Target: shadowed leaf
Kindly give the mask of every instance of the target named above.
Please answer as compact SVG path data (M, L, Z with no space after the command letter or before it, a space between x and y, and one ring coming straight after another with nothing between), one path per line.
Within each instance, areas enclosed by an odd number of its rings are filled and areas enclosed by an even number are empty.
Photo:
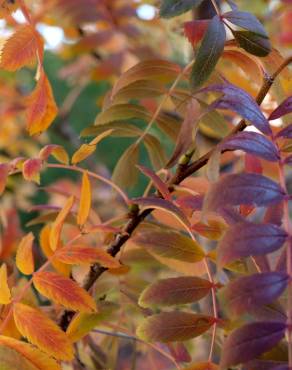
M115 167L112 177L112 181L119 186L124 189L133 186L136 182L138 178L138 170L136 166L138 162L139 158L139 146L134 144L129 146L120 158L118 162Z
M269 38L268 37L265 30L263 26L256 17L252 14L248 12L240 11L237 10L235 11L228 12L223 14L223 17L232 23L242 28L252 32L256 34L265 38Z
M259 35L253 32L247 31L232 31L234 37L238 43L241 48L242 48L251 54L261 57L264 57L268 55L271 51L271 45L269 41L266 37L259 36Z

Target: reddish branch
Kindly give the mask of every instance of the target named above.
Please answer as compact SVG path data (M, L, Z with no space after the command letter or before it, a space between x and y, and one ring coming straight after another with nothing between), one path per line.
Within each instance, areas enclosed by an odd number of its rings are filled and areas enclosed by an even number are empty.
M128 240L137 227L153 210L149 209L140 212L138 208L129 213L129 219L122 232L117 234L113 242L106 251L114 257L118 254L121 248ZM193 174L206 165L215 148L214 148L198 159L188 165L179 165L176 172L168 183L170 192L172 189L172 185L178 185L186 178ZM292 62L292 57L288 57L274 73L272 76L265 76L265 78L261 88L256 97L256 102L260 105L269 91L276 78L286 66ZM97 263L92 265L89 272L83 287L87 290L90 290L96 281L107 269ZM74 312L65 310L60 321L60 325L63 330L66 330L74 315ZM231 136L238 132L242 131L247 127L245 120L241 120L228 136Z

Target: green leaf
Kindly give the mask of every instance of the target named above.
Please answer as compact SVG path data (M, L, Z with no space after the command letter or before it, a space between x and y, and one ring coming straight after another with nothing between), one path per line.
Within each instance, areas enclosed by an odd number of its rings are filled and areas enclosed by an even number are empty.
M253 32L247 31L232 31L233 34L240 47L242 48L251 54L261 57L265 57L266 56L271 52L271 47L270 43L268 39L264 37L262 37Z
M193 66L191 74L191 85L193 89L199 88L208 78L211 74L215 67L224 49L225 42L226 38L226 34L224 25L221 20L218 16L214 16L210 22L210 23L203 39L197 55L196 60Z
M162 0L162 3L160 9L160 16L164 18L169 18L177 16L186 12L190 10L194 7L195 7L199 6L202 2L204 0Z
M147 317L137 329L137 335L142 339L148 341L158 341L163 342L182 341L187 340L199 336L205 332L214 324L215 320L214 318L206 315L183 312L167 312Z
M166 305L164 306L190 303L198 301L204 297L209 293L212 288L212 283L208 280L197 277L189 276L184 277L170 278L166 279L162 279L152 284L145 289L142 293L139 299L139 304L143 307L150 307L158 305Z
M139 146L132 144L123 154L120 158L114 170L112 177L112 181L117 185L124 189L132 186L137 182L139 172L136 166L138 162L139 158Z
M139 233L134 236L131 241L136 245L144 248L151 254L155 257L156 255L160 257L164 257L174 259L186 262L197 262L202 260L205 256L204 252L198 243L187 237L177 232L164 230L162 231L156 231L152 230Z

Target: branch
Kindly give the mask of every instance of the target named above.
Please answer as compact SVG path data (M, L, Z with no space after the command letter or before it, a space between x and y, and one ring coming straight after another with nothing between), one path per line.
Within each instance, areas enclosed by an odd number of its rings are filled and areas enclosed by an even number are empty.
M117 234L114 241L107 250L110 255L114 257L118 254L121 248L128 240L137 227L153 210L149 209L139 212L138 208L129 213L129 220L123 229L122 232ZM188 165L179 165L176 172L168 183L170 191L173 191L173 185L177 185L189 176L193 174L206 165L215 148L214 148L194 162ZM271 77L266 75L262 86L256 97L256 102L260 105L268 93L276 78L286 66L292 62L292 57L288 57L274 73ZM92 265L83 287L89 291L96 281L107 269L97 263ZM74 315L74 312L65 310L61 318L60 323L61 328L65 331L67 328ZM228 136L231 136L238 132L242 131L247 127L245 120L241 120Z

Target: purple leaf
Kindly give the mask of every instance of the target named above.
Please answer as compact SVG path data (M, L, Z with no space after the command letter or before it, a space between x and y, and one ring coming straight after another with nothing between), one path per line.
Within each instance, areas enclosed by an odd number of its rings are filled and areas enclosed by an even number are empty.
M191 85L193 89L199 88L206 81L213 71L224 49L225 42L226 38L226 34L224 25L218 14L212 18L209 24L197 54L196 59L191 72Z
M270 350L284 337L286 326L283 322L256 322L255 323L251 323L233 331L224 343L221 361L221 367L219 368L225 369L233 365L247 362Z
M268 55L271 51L271 45L269 39L265 37L259 35L253 32L249 31L240 31L232 30L232 33L239 46L245 50L249 53L260 57L264 57Z
M201 210L203 205L204 197L203 195L187 195L177 199L176 202L181 208L185 209L189 209L193 211L199 211Z
M291 155L287 157L286 157L284 161L284 162L286 165L290 165L291 167L292 163L292 155Z
M144 174L151 179L151 180L156 188L166 200L170 200L171 198L170 191L169 193L168 187L155 172L150 169L140 165L135 166Z
M292 112L292 96L291 96L286 99L273 111L269 117L269 120L274 120L279 118Z
M205 199L205 209L211 211L215 211L221 208L229 205L233 206L240 205L246 205L265 206L279 202L285 198L285 193L277 183L270 179L259 174L247 173L240 174L232 174L224 176L216 183L212 184Z
M221 215L228 225L232 225L236 224L240 222L244 222L245 220L245 218L233 207L228 206L228 207L221 208L219 211L220 216Z
M292 138L292 124L289 124L288 126L284 128L280 131L278 133L276 136L277 138L282 137L290 139Z
M253 308L271 303L280 296L287 286L289 277L287 274L279 272L265 272L239 278L229 283L222 291L222 296L227 309L231 314L239 315L251 310Z
M246 370L289 370L289 368L287 364L285 362L284 364L276 361L268 360L253 360L255 361L251 361L247 364L246 365Z
M237 259L247 257L252 255L254 256L267 254L273 252L281 247L287 238L286 232L278 226L271 224L256 224L248 222L242 222L244 223L239 223L234 226L229 228L217 246L218 256L218 265L223 266Z
M232 23L242 28L252 32L256 34L266 38L268 37L265 30L263 26L256 17L252 14L248 12L245 12L236 10L234 11L228 12L224 14L223 13L223 17Z
M223 143L219 146L221 150L242 150L250 154L252 154L269 161L278 161L280 158L277 147L269 140L263 135L259 134L255 132L242 132L237 134L222 142Z
M263 133L269 135L271 134L271 129L268 121L263 114L254 99L246 92L242 89L231 84L226 83L221 85L217 84L209 86L200 90L199 89L199 93L210 92L218 92L224 94L216 100L211 104L210 109L227 109L235 112L242 116L243 118L248 120Z
M271 321L286 322L287 320L287 316L281 304L276 301L276 302L273 303L268 305L260 306L254 308L250 310L250 312L255 319L255 320L260 321Z

